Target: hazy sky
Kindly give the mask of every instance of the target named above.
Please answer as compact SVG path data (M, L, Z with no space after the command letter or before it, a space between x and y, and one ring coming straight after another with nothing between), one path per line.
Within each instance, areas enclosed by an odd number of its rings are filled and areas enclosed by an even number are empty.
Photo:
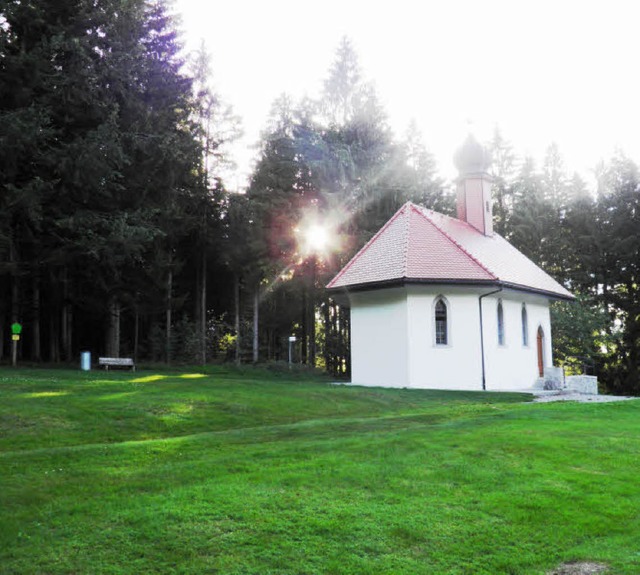
M568 168L586 175L600 159L609 158L617 146L640 162L640 51L637 32L640 1L514 0L363 1L349 0L229 0L218 2L202 0L176 0L175 9L181 16L187 46L196 47L203 39L212 55L213 85L242 119L246 135L236 148L237 158L243 166L252 157L272 101L284 91L295 97L318 95L341 37L350 37L359 55L365 78L374 81L395 133L401 136L413 117L423 132L425 144L435 155L442 175L453 176L452 155L465 136L469 119L478 138L489 139L496 124L520 154L530 154L540 161L548 144L557 141Z

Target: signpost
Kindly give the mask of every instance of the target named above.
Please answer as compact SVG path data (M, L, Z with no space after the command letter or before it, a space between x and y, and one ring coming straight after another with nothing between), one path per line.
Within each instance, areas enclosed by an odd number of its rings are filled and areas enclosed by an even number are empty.
M289 336L289 349L288 347L289 355L289 366L291 369L292 361L292 347L296 340L296 336Z
M20 339L22 331L22 324L16 322L11 325L12 337L12 366L15 367L17 366L17 353L18 343Z

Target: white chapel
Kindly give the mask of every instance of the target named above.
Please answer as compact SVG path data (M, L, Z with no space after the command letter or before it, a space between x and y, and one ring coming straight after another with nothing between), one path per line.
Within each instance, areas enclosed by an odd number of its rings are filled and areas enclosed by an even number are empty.
M454 158L460 175L457 181L457 219L408 202L396 213L328 284L329 290L348 297L351 319L351 360L353 385L470 390L524 390L532 388L545 369L553 365L549 303L555 299L572 300L573 295L493 230L492 217L491 182L487 170L491 159L483 148L471 135Z

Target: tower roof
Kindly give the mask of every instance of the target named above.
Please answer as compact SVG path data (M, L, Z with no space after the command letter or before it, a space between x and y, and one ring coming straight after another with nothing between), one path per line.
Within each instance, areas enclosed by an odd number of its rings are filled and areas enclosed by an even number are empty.
M392 217L331 281L327 288L371 289L380 286L408 283L424 283L478 285L496 285L538 293L559 299L573 299L573 295L498 234L486 236L467 223L407 202Z
M480 144L472 134L469 134L464 142L454 155L454 163L461 176L479 173L485 173L491 164L491 154L485 147Z

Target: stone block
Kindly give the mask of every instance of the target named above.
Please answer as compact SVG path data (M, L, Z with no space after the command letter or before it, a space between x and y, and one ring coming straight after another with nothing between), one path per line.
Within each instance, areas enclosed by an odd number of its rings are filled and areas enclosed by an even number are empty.
M566 390L578 393L591 394L595 395L598 394L598 384L596 376L580 375L566 376Z
M545 367L543 381L544 379L543 388L545 390L562 390L565 386L565 381L563 368L559 367Z

